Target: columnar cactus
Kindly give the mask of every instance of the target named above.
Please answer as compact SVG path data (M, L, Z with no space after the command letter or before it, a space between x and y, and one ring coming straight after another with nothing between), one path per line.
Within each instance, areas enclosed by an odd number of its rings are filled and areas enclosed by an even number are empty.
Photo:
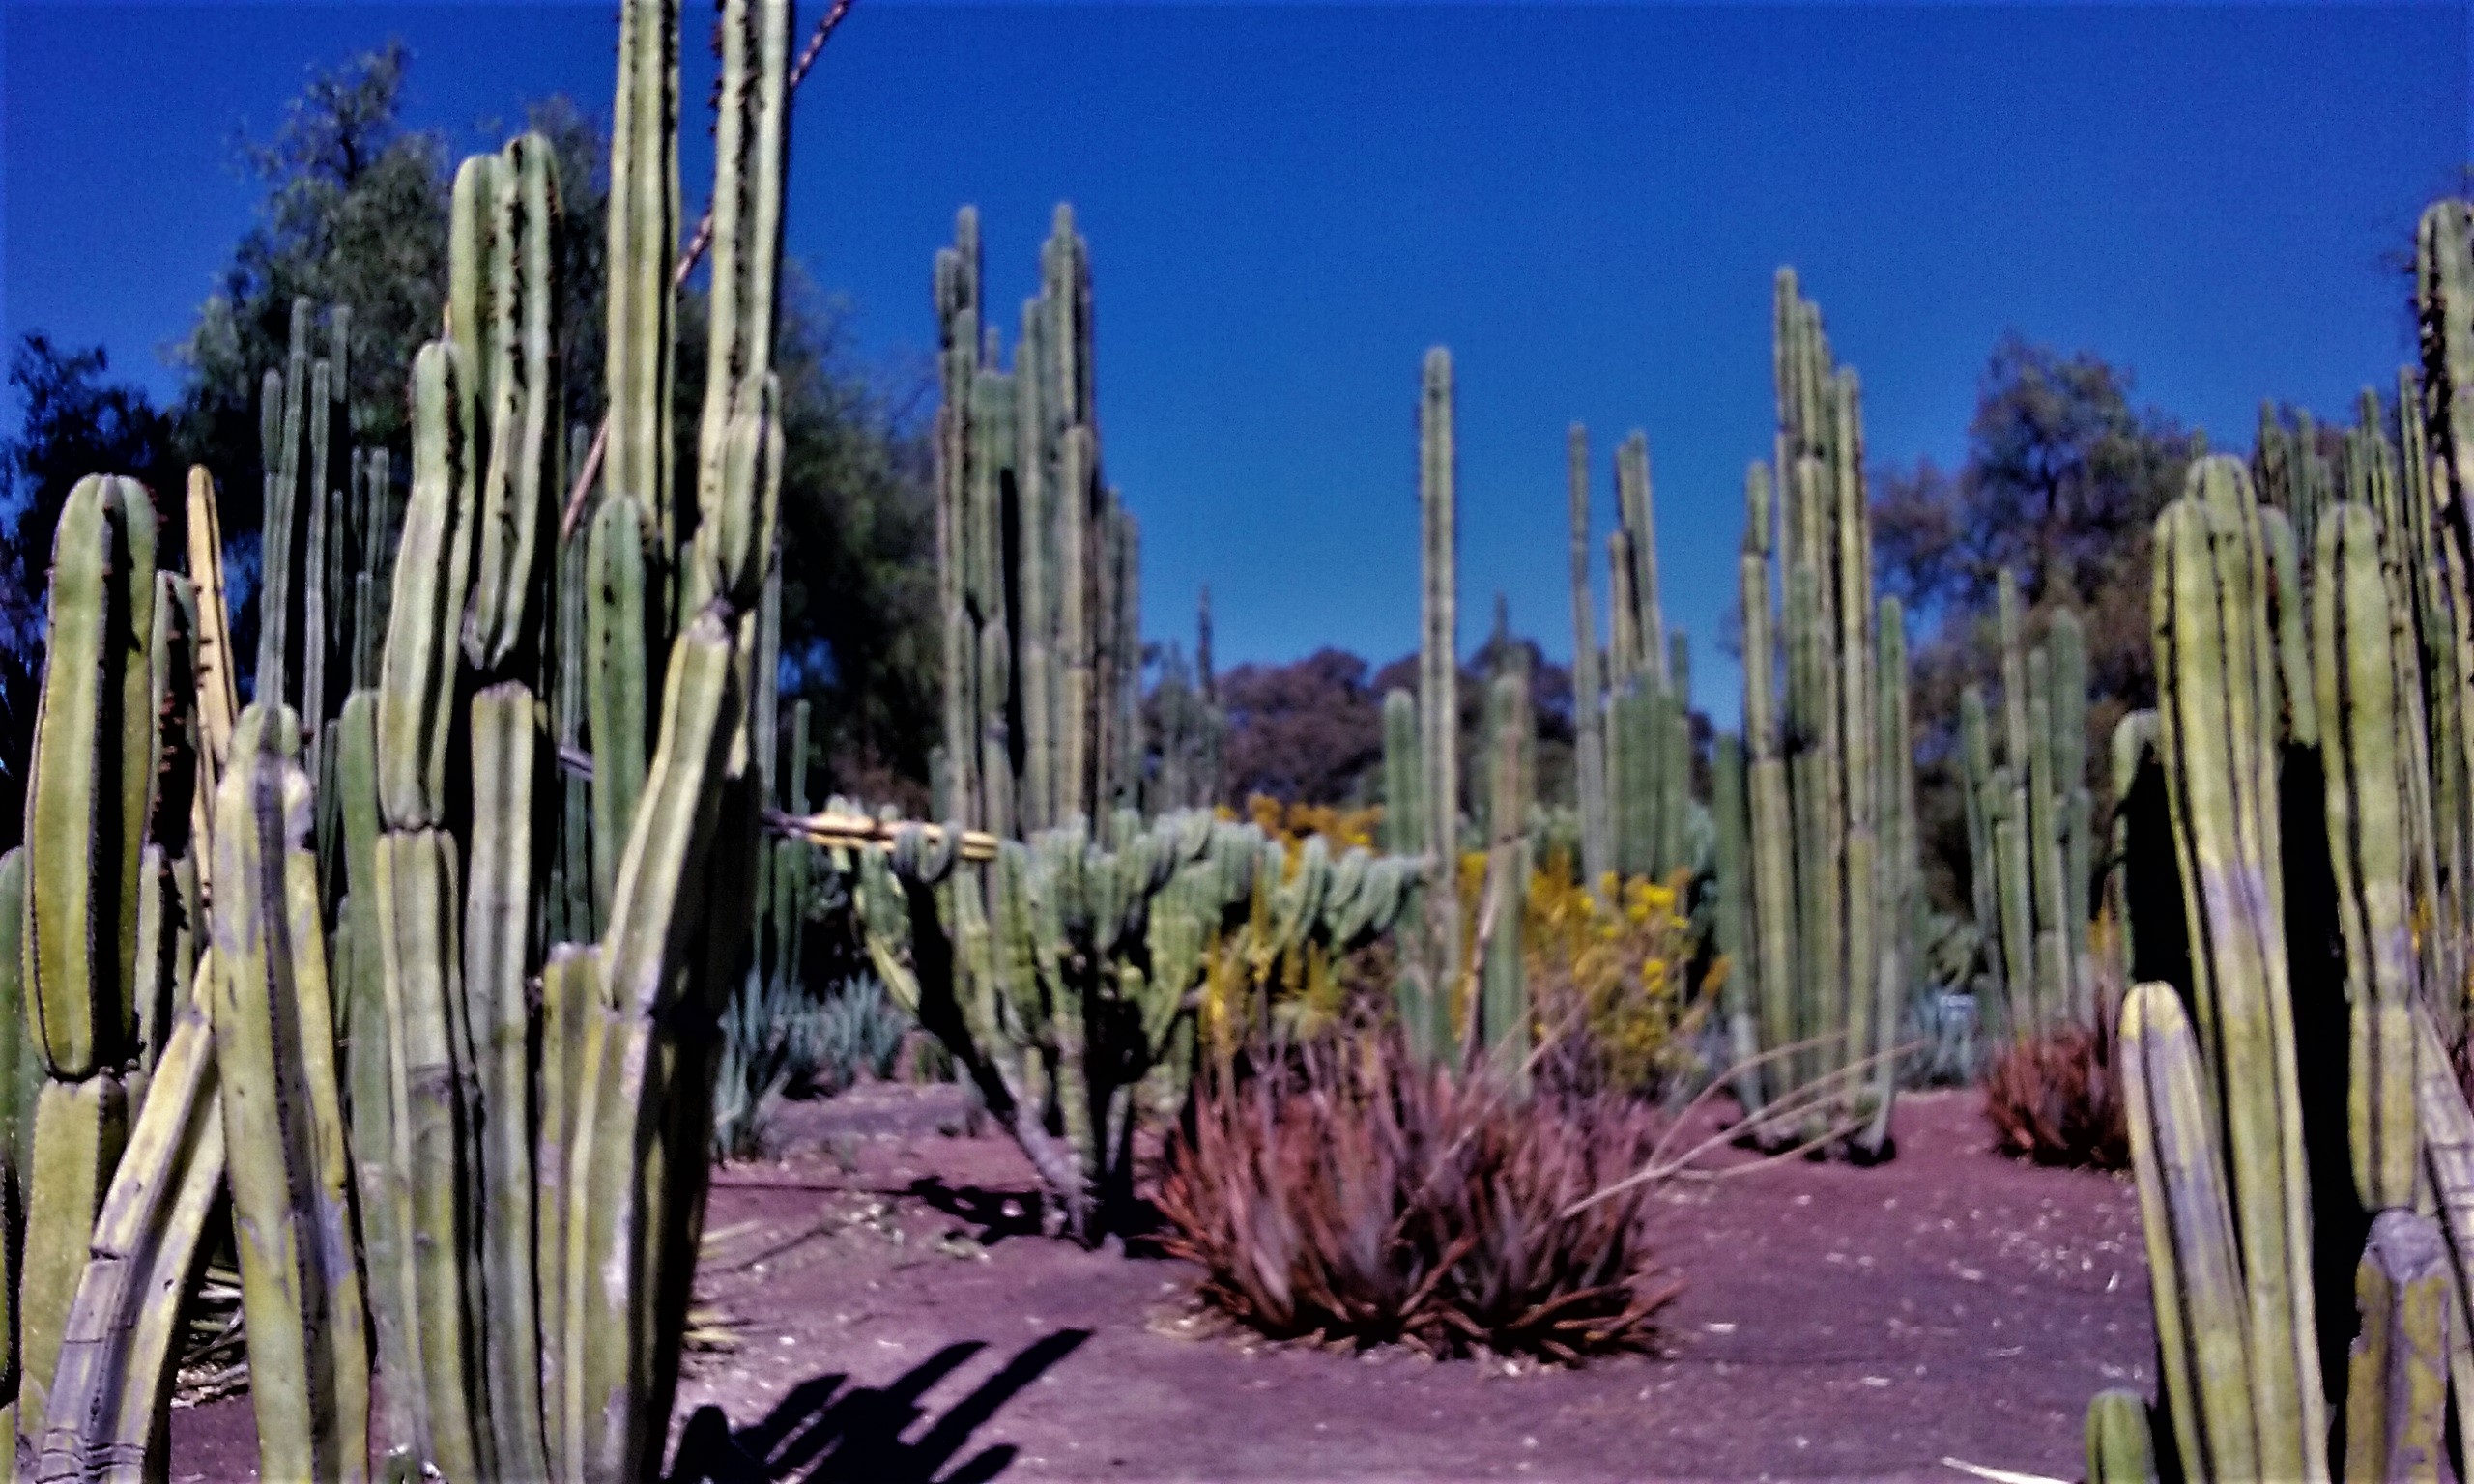
M1912 789L1898 721L1884 711L1904 697L1904 643L1884 644L1873 586L1857 385L1853 371L1834 366L1816 307L1800 296L1792 270L1780 270L1774 300L1778 496L1773 508L1769 469L1756 464L1747 479L1747 526L1741 568L1746 657L1745 733L1754 979L1766 1048L1805 1047L1763 1069L1767 1100L1871 1067L1894 1048L1905 998L1913 865L1901 812ZM1757 1127L1778 1139L1851 1121L1864 1130L1850 1148L1858 1156L1887 1153L1886 1101L1894 1080L1865 1073L1823 1099L1796 1127ZM1772 655L1784 653L1784 687L1773 683Z
M1574 765L1581 838L1581 867L1584 879L1594 892L1614 866L1613 823L1609 807L1607 727L1599 667L1600 653L1590 582L1591 530L1587 430L1576 422L1568 431L1568 505L1571 530L1570 560L1574 635L1573 685L1575 731Z
M1442 1036L1448 1033L1454 991L1461 980L1462 939L1458 880L1459 823L1456 481L1453 366L1449 350L1435 346L1425 356L1419 411L1419 484L1422 528L1422 631L1416 756L1420 763L1419 816L1424 826L1425 870L1422 930L1415 948L1415 990L1425 1002L1412 1020Z
M1077 817L1108 827L1118 809L1140 803L1140 655L1137 528L1102 472L1095 414L1089 250L1061 204L1042 254L1042 293L1023 304L1012 371L1003 370L994 320L984 300L977 212L965 206L957 216L955 244L937 252L935 276L942 392L936 440L939 593L945 631L944 737L938 756L942 814L1003 835L1032 832Z
M2426 215L2421 256L2426 374L2402 380L2401 461L2370 399L2331 480L2308 421L2294 440L2263 416L2259 506L2241 463L2203 458L2156 528L2155 618L2161 702L2156 718L2127 717L2114 741L2117 791L2130 795L2152 767L2165 783L2189 948L2187 989L2147 982L2132 989L2121 1019L2131 1127L2165 1363L2163 1397L2183 1476L2426 1478L2438 1476L2451 1389L2462 1431L2474 1391L2465 1298L2474 1233L2474 1116L2449 1069L2441 1029L2464 1010L2449 861L2460 847L2462 709L2455 659L2468 641L2463 528L2452 520L2444 448L2474 394L2449 379L2453 337L2463 347L2471 216L2447 203ZM2326 1284L2350 1268L2360 1327L2342 1375L2324 1376ZM2342 960L2322 965L2286 920L2330 898ZM2298 1044L2296 1023L2347 1022L2349 1070L2328 1076L2325 1048ZM2143 968L2177 925L2134 921L2128 961ZM2344 1410L2344 1458L2328 1459L2325 1399ZM2286 833L2316 802L2326 845ZM2309 1151L2344 1148L2347 1171L2311 1168ZM2342 1109L2303 1096L2341 1079L2351 1095ZM2125 878L2119 900L2153 900ZM2141 842L2121 841L2135 875ZM2126 1413L2104 1427L2126 1439Z
M1697 863L1690 859L1693 814L1688 651L1683 633L1667 626L1660 607L1652 478L1646 434L1636 429L1619 445L1615 462L1617 527L1607 539L1611 620L1602 679L1588 577L1589 510L1586 430L1576 423L1568 432L1575 633L1576 773L1583 871L1594 891L1606 873L1660 877Z
M1522 925L1532 869L1528 826L1533 791L1524 755L1535 731L1525 665L1505 664L1490 684L1488 701L1489 842L1482 909L1488 914L1479 927L1484 942L1479 1004L1472 1009L1494 1073L1516 1081L1522 1078L1531 1042L1530 1006L1523 958Z
M154 996L140 985L164 970L138 956L144 894L161 891L159 856L151 870L146 851L157 795L159 737L152 673L157 521L150 495L132 479L94 477L79 481L64 507L54 541L48 636L26 798L27 861L21 938L23 1013L44 1077L35 1103L25 1187L27 1216L18 1273L16 1456L33 1462L77 1276L128 1132L132 1086L140 1076L139 1006Z
M2024 606L2015 575L2005 569L1998 579L2005 752L1996 767L1982 691L1971 685L1962 696L1962 760L1978 926L1990 986L1997 987L2002 1018L2013 1036L2028 1037L2093 1018L2098 976L2088 949L2088 879L2094 868L2092 797L2086 785L2086 657L2082 620L2067 607L2053 612L2044 645L2026 644Z

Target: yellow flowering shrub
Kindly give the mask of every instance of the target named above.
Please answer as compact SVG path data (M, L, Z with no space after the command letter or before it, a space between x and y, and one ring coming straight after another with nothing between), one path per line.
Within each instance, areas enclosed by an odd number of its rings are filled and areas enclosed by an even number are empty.
M1682 904L1689 874L1681 870L1664 881L1606 875L1596 894L1581 883L1566 849L1556 846L1531 874L1522 919L1524 963L1537 1037L1558 1035L1594 1065L1589 1073L1615 1088L1650 1090L1684 1070L1685 1042L1701 1023L1724 964L1694 993L1688 980L1694 941ZM1470 852L1461 863L1461 895L1473 930L1484 888L1485 856ZM1455 1004L1455 1014L1466 1015L1465 994Z

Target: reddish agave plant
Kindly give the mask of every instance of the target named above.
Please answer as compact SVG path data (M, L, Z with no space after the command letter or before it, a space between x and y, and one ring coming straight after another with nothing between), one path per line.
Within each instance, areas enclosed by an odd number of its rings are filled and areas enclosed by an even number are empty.
M1262 1056L1263 1070L1239 1073L1224 1063L1197 1079L1191 1131L1172 1140L1157 1203L1172 1229L1161 1244L1205 1270L1199 1295L1209 1305L1274 1337L1366 1345L1396 1343L1441 1357L1482 1350L1572 1362L1589 1354L1653 1348L1655 1313L1682 1286L1652 1262L1640 1220L1654 1184L1642 1183L1576 1211L1576 1205L1648 1162L1654 1132L1646 1112L1618 1099L1520 1099L1487 1078L1416 1067L1393 1035L1366 1034Z
M1995 1057L1984 1077L1985 1110L2000 1152L2039 1164L2114 1170L2130 1167L2128 1125L2109 1015L2100 1015L2094 1027L2071 1026L2009 1045Z

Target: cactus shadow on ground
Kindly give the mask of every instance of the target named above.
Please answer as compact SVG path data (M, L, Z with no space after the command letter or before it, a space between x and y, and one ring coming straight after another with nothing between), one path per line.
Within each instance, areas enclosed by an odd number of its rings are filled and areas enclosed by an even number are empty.
M995 1479L1012 1464L1018 1449L1002 1442L980 1449L947 1471L977 1431L1013 1398L1091 1337L1087 1329L1061 1328L1025 1347L995 1374L928 1425L914 1441L901 1436L927 1416L920 1400L935 1386L988 1347L981 1340L951 1344L882 1387L847 1387L848 1375L830 1372L798 1384L760 1422L733 1431L721 1407L708 1404L690 1418L680 1439L668 1484L764 1484L794 1479L809 1484L865 1480L872 1484L965 1484Z

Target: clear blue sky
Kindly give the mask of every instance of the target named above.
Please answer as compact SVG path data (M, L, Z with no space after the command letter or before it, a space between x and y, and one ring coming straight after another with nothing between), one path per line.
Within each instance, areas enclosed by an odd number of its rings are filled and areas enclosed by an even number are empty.
M1447 342L1460 368L1464 643L1480 642L1493 591L1510 592L1516 626L1569 653L1562 430L1577 416L1595 432L1602 529L1614 439L1637 424L1653 441L1670 615L1695 634L1702 702L1732 717L1737 681L1711 642L1732 594L1742 465L1769 447L1769 277L1793 262L1863 384L1875 459L1957 458L1986 352L2005 328L2135 368L2138 396L2243 447L2262 395L2336 414L2410 353L2397 255L2420 208L2471 157L2465 6L964 7L863 0L797 103L789 243L821 283L855 300L863 353L914 367L933 339L928 266L962 201L981 206L993 303L1028 293L1050 205L1070 198L1093 248L1105 460L1144 523L1146 627L1188 635L1196 585L1213 587L1223 658L1284 660L1334 642L1382 660L1417 636L1414 400L1422 350ZM460 149L496 141L474 127L555 89L607 111L614 34L609 5L45 7L7 5L5 46L5 326L109 347L116 370L167 389L154 348L182 332L254 200L228 148L236 129L266 135L309 68L399 34L414 47L411 121L451 128ZM687 98L701 109L709 62L692 47ZM689 137L691 209L707 151Z

